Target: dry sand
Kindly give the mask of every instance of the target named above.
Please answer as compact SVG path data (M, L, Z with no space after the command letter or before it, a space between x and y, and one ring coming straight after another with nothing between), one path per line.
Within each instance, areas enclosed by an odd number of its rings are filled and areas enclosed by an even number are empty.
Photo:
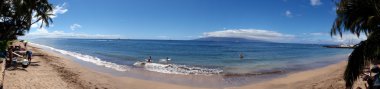
M310 70L300 72L291 74L285 77L275 79L268 81L250 85L248 85L236 88L230 88L233 89L345 89L345 83L343 79L343 75L345 68L347 64L347 60L339 63L331 65L321 68ZM355 84L358 85L354 87L360 87L364 89L364 82L361 81Z
M6 70L5 72L4 89L199 89L195 87L181 85L177 85L168 83L145 80L127 77L120 77L112 76L108 74L95 71L86 68L61 55L51 52L45 51L39 48L33 47L29 47L33 52L35 56L33 56L32 64L28 68L24 69L19 68L14 70ZM229 87L225 89L344 89L344 82L342 78L342 74L347 63L346 60L342 62L325 67L291 74L285 77L279 78L255 84L247 85L239 87ZM363 83L359 83L358 85L363 85Z

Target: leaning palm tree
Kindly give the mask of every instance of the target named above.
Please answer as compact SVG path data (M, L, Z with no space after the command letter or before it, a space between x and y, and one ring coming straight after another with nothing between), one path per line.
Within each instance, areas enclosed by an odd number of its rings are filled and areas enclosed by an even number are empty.
M52 23L52 21L51 17L53 9L52 8L52 4L49 3L48 0L1 0L0 3L0 51L4 51L7 46L8 42L8 41L12 40L17 39L18 36L21 36L28 32L32 24L34 24L38 22L42 23L40 27L44 26L48 26L51 21Z
M344 73L344 79L346 82L346 87L351 89L354 83L358 78L362 74L365 67L371 65L371 63L379 63L380 59L379 60L380 52L380 0L340 0L337 4L337 16L331 30L331 35L335 35L339 34L342 38L342 33L349 32L358 36L359 37L363 32L367 36L367 40L361 41L355 48L349 57L348 64Z

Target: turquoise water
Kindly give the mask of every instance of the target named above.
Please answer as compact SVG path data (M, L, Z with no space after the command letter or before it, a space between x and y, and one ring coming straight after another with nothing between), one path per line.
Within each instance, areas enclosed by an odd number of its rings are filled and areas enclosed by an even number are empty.
M353 50L349 49L338 49L324 48L320 45L304 44L277 43L261 42L224 42L202 41L195 41L189 40L185 41L175 40L115 40L93 39L34 39L30 42L50 48L66 55L72 56L81 60L111 69L119 71L126 71L136 69L144 70L161 73L172 74L182 74L187 75L191 74L198 75L247 75L267 74L295 70L299 70L326 65L333 62L339 61L342 59L335 59L321 58L337 55L348 54ZM133 65L138 61L144 61L148 56L152 57L154 63L147 65L144 67ZM165 59L167 56L171 59L168 63L159 63L159 59ZM243 60L239 58L241 52L244 56Z

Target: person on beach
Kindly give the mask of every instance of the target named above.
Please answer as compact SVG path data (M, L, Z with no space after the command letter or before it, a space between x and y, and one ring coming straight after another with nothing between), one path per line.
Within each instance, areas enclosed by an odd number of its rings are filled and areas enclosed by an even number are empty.
M380 89L380 69L378 65L375 65L375 68L374 68L370 71L377 74L371 79L373 79L372 83L373 81L372 85L372 88L369 89Z
M14 51L20 51L21 50L21 46L19 45L14 47Z
M368 86L365 87L368 89L380 89L380 69L376 64L370 71L370 72L375 73L377 74L375 76L365 75L363 78L363 80L367 82Z
M27 49L27 43L28 42L24 41L24 47L26 51Z
M29 51L26 51L27 58L30 63L32 59L32 51L28 50Z
M8 59L6 61L6 67L9 67L12 61L13 57L13 53L12 53L14 48L12 47L14 46L10 46L8 49Z

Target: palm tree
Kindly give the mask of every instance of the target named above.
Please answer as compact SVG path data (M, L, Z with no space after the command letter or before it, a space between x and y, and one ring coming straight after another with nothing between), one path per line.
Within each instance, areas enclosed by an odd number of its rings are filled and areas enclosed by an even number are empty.
M52 4L49 3L48 0L1 0L0 3L0 51L4 51L7 46L8 42L8 41L12 40L17 39L18 36L22 36L27 32L28 32L32 24L34 24L38 22L42 22L41 26L39 27L45 26L49 26L49 25L52 21L51 17L53 9L52 8Z
M380 52L380 0L340 0L337 4L337 16L332 26L331 35L335 35L339 34L342 38L342 32L349 32L358 36L358 38L362 32L367 36L367 40L361 41L355 48L349 57L348 64L344 73L344 79L346 82L346 87L351 89L354 83L358 78L361 73L363 73L364 68L372 63L379 63L380 59L379 60Z

